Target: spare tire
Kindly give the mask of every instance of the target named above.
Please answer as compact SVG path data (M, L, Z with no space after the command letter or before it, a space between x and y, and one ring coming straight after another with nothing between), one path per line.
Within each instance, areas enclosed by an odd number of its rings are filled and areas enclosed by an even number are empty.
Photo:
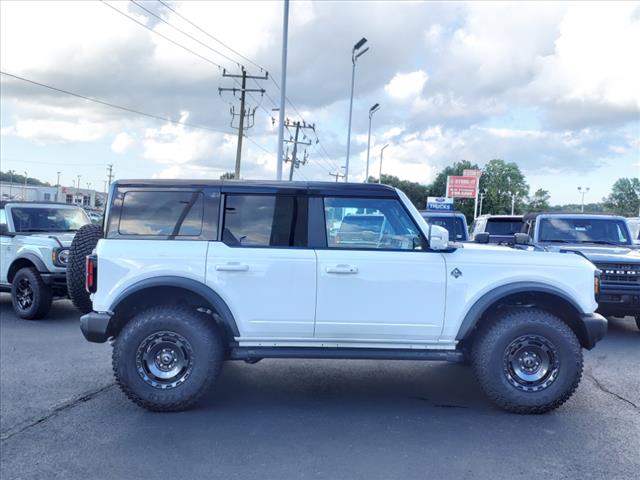
M92 311L92 303L89 294L86 290L85 283L86 256L91 254L98 241L103 235L102 225L87 224L78 230L72 242L69 252L69 258L66 271L67 287L68 293L75 307L83 313L87 313Z

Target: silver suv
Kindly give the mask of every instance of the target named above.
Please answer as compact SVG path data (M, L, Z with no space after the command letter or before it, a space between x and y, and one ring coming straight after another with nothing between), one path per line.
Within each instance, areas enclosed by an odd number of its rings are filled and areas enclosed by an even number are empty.
M18 316L27 319L40 319L48 313L53 297L67 297L66 267L69 257L69 248L76 231L91 221L83 209L74 205L50 203L16 202L0 202L0 291L11 292L13 306Z

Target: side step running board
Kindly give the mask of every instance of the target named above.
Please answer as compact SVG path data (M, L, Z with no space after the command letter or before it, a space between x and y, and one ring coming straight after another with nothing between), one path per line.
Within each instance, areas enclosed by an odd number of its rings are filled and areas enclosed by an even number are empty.
M300 347L232 347L229 353L229 359L236 360L254 361L265 358L336 359L371 359L394 360L415 360L460 362L464 361L464 353L457 351L404 349L348 348Z

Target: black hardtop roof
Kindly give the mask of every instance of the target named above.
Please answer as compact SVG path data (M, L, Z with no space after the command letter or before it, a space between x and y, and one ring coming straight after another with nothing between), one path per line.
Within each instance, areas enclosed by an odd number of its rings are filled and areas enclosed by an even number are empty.
M622 216L610 213L600 212L559 212L537 212L533 213L527 213L524 217L525 221L531 220L543 215L546 216L569 217L580 217L584 218L597 217L611 217L617 219L624 218Z
M174 187L178 188L199 187L218 187L224 192L247 192L254 191L259 193L280 192L300 192L305 191L309 193L344 195L360 195L397 196L395 189L388 185L373 183L349 183L302 181L237 180L209 180L203 179L199 180L133 179L122 179L113 183L118 186L129 187L154 187L167 188Z

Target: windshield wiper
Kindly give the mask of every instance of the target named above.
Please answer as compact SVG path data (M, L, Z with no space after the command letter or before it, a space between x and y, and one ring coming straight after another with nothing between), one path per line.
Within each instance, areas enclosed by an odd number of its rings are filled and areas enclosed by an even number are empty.
M46 229L31 228L27 228L25 229L21 229L17 232L15 233L28 232L46 232L51 231Z
M567 244L580 243L578 242L569 240L557 239L543 239L545 240L540 240L541 242L558 243L563 243Z

